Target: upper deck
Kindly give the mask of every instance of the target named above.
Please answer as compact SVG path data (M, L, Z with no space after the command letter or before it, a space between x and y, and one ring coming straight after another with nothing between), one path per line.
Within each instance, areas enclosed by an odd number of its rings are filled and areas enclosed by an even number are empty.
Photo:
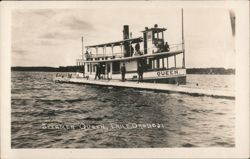
M169 58L167 57L175 56L184 52L183 48L181 43L177 44L175 44L169 45L169 51L167 52L159 52L151 54L144 54L144 51L146 50L140 50L141 53L142 51L142 55L133 55L129 57L125 57L124 54L125 53L121 50L120 52L110 52L103 54L105 53L93 53L85 54L85 59L77 59L77 63L97 63L98 61L103 62L121 61L125 61L134 60L141 58L149 58L160 57L164 57ZM86 47L92 47L94 48L103 46L107 44L111 44L112 43L106 43L106 44L92 45ZM133 39L138 39L139 41L139 38L135 38ZM120 41L123 42L125 41ZM136 43L135 41L134 43Z

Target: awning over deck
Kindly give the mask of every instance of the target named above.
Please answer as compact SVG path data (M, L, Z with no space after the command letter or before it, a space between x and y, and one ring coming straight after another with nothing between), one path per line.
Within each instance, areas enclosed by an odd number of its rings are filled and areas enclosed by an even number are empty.
M143 38L141 37L137 37L139 38L133 38L119 41L107 43L95 45L86 46L86 48L90 48L103 47L109 47L122 45L124 42L130 42L131 44L141 42L143 41Z
M136 60L142 58L152 58L159 57L157 58L165 57L169 57L177 55L183 53L183 50L180 50L176 51L164 52L152 54L145 54L140 56L126 57L122 58L118 58L106 60L90 61L82 61L85 63L94 63L107 62L122 61L127 61Z

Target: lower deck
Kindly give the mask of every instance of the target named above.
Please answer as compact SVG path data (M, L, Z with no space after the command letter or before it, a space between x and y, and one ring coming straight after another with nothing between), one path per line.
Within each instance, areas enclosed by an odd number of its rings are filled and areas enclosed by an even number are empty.
M143 82L155 83L159 83L178 84L185 84L186 82L186 69L180 68L176 68L174 69L163 69L153 70L149 70L143 73ZM101 79L117 80L121 80L122 78L122 77L121 73L111 74L113 73L105 73L101 74ZM138 81L139 76L137 72L138 71L129 71L125 73L125 80L128 81ZM86 77L89 79L95 79L96 75L97 74L93 73L91 74L84 74L83 77L85 76Z
M119 58L102 60L95 60L83 61L84 67L80 72L82 72L84 77L87 77L91 79L95 79L96 75L99 78L101 75L101 79L106 79L119 80L122 78L121 75L122 72L125 72L125 79L128 81L137 81L139 77L139 72L143 73L143 82L159 83L180 84L186 84L186 71L184 63L184 59L183 50L176 50L178 51L167 52L163 52L152 54L147 54L138 56L130 57Z

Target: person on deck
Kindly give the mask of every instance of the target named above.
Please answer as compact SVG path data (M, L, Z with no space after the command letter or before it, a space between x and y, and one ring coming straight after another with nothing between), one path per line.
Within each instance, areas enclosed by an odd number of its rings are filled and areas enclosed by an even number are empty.
M110 69L110 64L108 64L107 67L107 79L110 80L111 78L110 74L112 73L110 73L111 67Z
M121 68L122 79L123 83L125 81L125 77L126 71L125 63L124 62Z
M138 83L141 82L143 82L143 75L144 69L142 65L142 63L139 63L137 71L139 78L138 79Z
M89 54L88 50L86 50L85 55L86 57L90 55Z
M166 42L164 47L164 51L167 52L171 51L170 50L168 42Z
M140 50L140 44L138 42L135 46L135 52L134 56L138 56L142 55L142 52Z
M130 47L130 55L131 57L134 53L134 49L132 45Z
M98 64L97 63L96 68L95 81L97 79L97 76L99 80L100 78L100 65Z

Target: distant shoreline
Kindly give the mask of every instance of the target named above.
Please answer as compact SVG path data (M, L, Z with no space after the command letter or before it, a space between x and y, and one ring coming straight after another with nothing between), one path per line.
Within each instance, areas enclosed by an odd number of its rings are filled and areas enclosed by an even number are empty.
M78 70L82 69L82 67L78 66L68 66L62 67L64 66L56 67L32 67L14 66L16 67L11 67L11 71L20 71L37 72L75 72ZM187 74L211 74L222 75L226 75L235 74L235 69L231 68L228 69L220 67L209 67L207 68L187 68Z

